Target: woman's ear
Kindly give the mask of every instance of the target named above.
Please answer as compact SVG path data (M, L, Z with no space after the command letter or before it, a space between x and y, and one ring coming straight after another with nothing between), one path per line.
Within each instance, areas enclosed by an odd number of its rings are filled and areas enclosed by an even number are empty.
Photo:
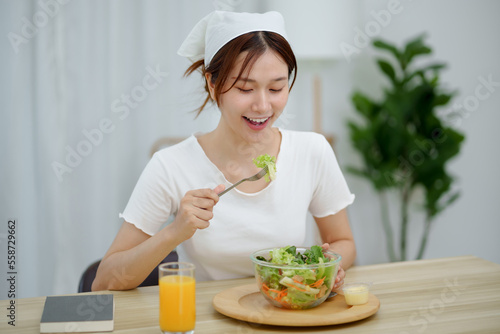
M214 102L215 100L216 102L215 95L215 85L212 81L212 74L210 73L205 73L205 77L210 96Z

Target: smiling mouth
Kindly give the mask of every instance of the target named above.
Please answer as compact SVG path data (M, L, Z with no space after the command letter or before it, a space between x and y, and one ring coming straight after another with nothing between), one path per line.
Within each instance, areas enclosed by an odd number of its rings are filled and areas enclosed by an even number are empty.
M270 117L258 119L254 118L250 118L245 116L242 117L248 122L254 125L263 125Z

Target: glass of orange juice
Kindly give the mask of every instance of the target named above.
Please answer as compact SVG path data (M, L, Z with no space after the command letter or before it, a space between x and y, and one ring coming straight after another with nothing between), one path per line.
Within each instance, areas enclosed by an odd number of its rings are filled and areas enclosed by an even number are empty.
M193 264L184 262L169 262L159 265L159 315L160 329L164 334L177 333L181 333L190 334L194 333L196 315L195 302L195 280L194 271L195 267Z

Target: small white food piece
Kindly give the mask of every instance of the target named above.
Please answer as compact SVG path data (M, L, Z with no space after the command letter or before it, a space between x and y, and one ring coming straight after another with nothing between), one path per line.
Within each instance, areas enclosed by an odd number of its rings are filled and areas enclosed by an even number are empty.
M355 284L347 284L342 288L343 290L344 296L347 304L352 306L364 304L368 302L369 294L369 285L364 283L359 283Z

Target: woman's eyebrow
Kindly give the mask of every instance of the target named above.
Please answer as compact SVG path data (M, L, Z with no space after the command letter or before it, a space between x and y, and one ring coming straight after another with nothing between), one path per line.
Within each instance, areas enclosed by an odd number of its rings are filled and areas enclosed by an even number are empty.
M251 83L255 83L256 81L257 80L246 77L241 77L237 80ZM276 82L286 80L288 80L288 78L283 76L284 77L279 77L271 80L272 82ZM230 78L234 80L238 79L235 77Z

